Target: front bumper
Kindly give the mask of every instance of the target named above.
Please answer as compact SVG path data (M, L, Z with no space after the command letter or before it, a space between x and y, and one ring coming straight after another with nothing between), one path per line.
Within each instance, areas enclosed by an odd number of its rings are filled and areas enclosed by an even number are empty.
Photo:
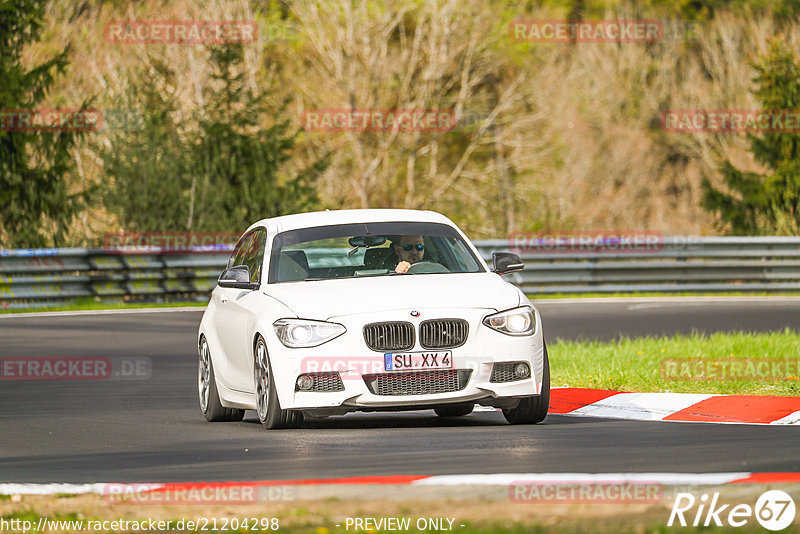
M536 313L536 330L531 336L513 337L495 331L482 324L483 318L497 311L492 309L442 309L422 309L419 318L410 317L408 310L328 318L347 327L347 332L334 340L314 348L289 350L273 334L270 340L270 356L282 409L338 409L342 412L358 410L412 408L452 403L471 402L499 406L511 399L539 394L541 390L543 347L540 319ZM418 330L419 322L437 318L463 318L469 323L469 334L466 344L452 349L452 369L465 378L458 383L457 389L436 387L443 375L437 371L415 371L415 394L386 394L391 388L376 389L376 377L391 384L401 373L384 371L384 353L369 350L364 341L362 332L365 324L386 321L408 321ZM297 391L295 384L299 374L338 371L343 389L339 391ZM532 372L528 378L504 382L491 381L494 363L527 362ZM417 340L412 352L424 351Z

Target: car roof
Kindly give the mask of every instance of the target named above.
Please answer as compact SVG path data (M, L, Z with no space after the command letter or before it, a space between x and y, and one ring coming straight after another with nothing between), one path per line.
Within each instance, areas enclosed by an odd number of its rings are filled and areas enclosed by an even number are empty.
M448 218L441 214L431 211L404 209L348 209L346 210L329 210L288 215L261 220L253 224L248 230L261 226L278 233L291 230L321 226L344 224L378 222L423 222L440 223L455 226Z

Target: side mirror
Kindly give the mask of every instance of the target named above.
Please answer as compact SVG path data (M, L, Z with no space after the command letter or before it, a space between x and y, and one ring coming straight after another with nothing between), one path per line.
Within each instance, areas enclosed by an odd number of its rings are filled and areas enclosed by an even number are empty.
M250 290L257 289L258 285L250 282L250 277L249 268L245 265L239 265L224 270L218 280L218 284L220 287L240 289L248 289Z
M517 271L521 271L525 266L518 255L508 252L492 252L493 272L500 274L504 274Z

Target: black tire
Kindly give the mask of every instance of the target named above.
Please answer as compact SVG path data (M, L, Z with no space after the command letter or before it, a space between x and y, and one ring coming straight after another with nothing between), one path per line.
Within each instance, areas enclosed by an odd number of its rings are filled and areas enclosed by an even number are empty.
M470 403L465 404L456 404L441 406L433 409L437 416L442 417L459 417L469 415L474 410L474 404Z
M198 369L198 391L201 411L208 422L235 422L243 420L245 410L233 408L227 408L222 405L219 397L212 360L210 354L207 341L205 337L201 337L199 348Z
M543 374L541 395L522 398L518 406L512 409L503 409L503 414L508 423L513 424L535 424L544 420L547 415L549 406L550 390L550 375L549 360L546 345L544 343L543 352Z
M299 410L287 410L281 409L273 378L273 374L265 341L259 336L257 340L254 355L254 378L258 417L263 426L268 430L286 428L299 428L303 421L303 413Z

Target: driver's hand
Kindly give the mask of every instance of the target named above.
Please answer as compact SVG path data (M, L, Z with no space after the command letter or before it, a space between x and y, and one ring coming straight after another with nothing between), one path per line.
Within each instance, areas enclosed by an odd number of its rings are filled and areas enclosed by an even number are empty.
M406 261L402 261L400 262L399 262L395 269L396 274L397 273L405 273L410 269L411 265L411 263Z

